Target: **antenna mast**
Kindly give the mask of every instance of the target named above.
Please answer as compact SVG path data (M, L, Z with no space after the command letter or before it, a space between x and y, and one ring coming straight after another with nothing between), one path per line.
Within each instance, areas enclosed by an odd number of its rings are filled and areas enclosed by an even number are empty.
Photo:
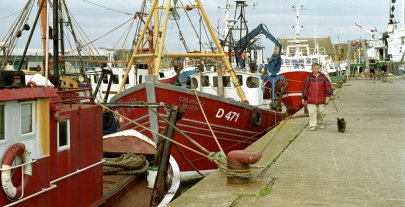
M299 18L300 14L300 10L304 9L303 8L303 5L299 3L297 5L297 3L295 0L294 3L292 7L294 10L295 8L296 14L296 39L299 39L300 37L300 29L301 27Z

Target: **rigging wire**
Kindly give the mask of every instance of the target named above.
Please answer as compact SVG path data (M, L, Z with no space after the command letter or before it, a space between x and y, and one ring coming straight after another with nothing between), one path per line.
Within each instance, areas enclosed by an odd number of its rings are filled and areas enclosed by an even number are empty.
M127 12L121 11L115 9L109 8L105 6L91 2L87 0L81 0L83 1L96 6L112 11L119 13L126 14L126 15L130 15L132 16L133 14Z
M17 12L1 17L0 16L0 21L7 18L15 15L21 13L19 12L21 11Z
M133 27L135 20L136 17L135 16L133 20L124 32L119 39L116 44L113 45L113 49L117 49L116 48L122 39L125 39L122 42L122 46L120 47L124 48L125 42L126 42L129 35L131 31L131 30Z

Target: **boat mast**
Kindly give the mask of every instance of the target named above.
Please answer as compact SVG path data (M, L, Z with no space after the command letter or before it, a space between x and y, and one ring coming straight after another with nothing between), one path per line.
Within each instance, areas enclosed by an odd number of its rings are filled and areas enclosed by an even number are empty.
M294 1L292 8L295 9L296 13L296 27L295 40L295 56L299 56L302 55L300 49L300 41L299 43L300 35L300 27L301 29L300 21L299 16L300 18L300 10L304 9L303 8L303 5L299 3L296 2L298 1Z
M59 19L58 21L59 0L53 0L53 30L52 34L53 44L53 74L52 74L50 79L53 84L57 89L59 86L59 57L58 59L59 53Z
M295 1L294 4L292 7L294 10L295 8L296 14L296 32L295 37L296 39L300 39L300 28L301 28L300 24L300 20L299 18L300 14L300 10L304 9L303 8L303 5L299 4L298 5Z
M48 15L48 5L47 0L38 0L38 5L42 7L40 17L41 15L42 37L43 53L43 57L46 57L47 52L48 54L47 37L46 39L48 29L48 25L47 21ZM45 67L46 63L44 62L43 66L42 75L44 75L46 74L45 70L46 66Z
M163 21L162 35L159 44L158 50L155 50L153 54L139 54L140 50L139 49L143 40L148 26L151 20L153 14L155 10L160 9L156 7L159 0L154 0L152 4L151 10L148 15L147 19L142 30L139 38L129 62L124 76L117 93L121 92L128 77L129 72L133 63L134 63L136 59L147 58L151 58L151 57L155 59L154 70L156 75L156 71L159 71L160 64L161 58L175 58L182 57L199 58L203 57L222 58L226 69L229 73L233 83L242 102L248 103L234 70L231 66L218 39L210 21L209 20L204 8L203 7L200 0L196 0L197 5L192 7L199 9L201 13L202 17L205 22L209 32L218 50L218 53L163 53L163 48L165 40L168 17L170 12L171 7L170 0L167 1L165 8L165 17Z

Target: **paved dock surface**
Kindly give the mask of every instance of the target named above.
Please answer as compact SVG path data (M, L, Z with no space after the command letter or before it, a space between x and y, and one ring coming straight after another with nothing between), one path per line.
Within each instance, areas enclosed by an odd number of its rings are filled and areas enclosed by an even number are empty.
M325 128L314 131L309 131L307 123L308 118L295 118L283 122L257 142L252 145L247 149L263 151L262 158L252 169L252 183L247 186L226 186L226 177L218 171L205 178L171 203L169 206L279 206L389 206L405 206L405 79L401 77L392 77L385 83L364 79L360 80L352 79L345 83L342 89L337 90L335 102L339 110L339 116L344 117L347 123L346 133L337 132L336 120L337 114L331 101L326 107Z

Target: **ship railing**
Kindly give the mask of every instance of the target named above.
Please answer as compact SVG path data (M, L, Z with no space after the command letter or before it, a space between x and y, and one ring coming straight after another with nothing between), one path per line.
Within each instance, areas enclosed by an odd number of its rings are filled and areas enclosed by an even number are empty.
M9 170L13 170L17 168L20 168L21 166L21 180L22 186L25 186L24 183L24 167L29 164L31 164L37 162L37 160L35 159L18 165L17 165L9 167L0 168L0 172ZM17 199L20 199L24 197L24 192L25 188L23 187L22 187L21 191L22 190L20 198ZM12 203L14 206L15 204L16 203ZM12 206L11 204L10 205L6 205L8 206Z
M56 93L61 97L61 100L57 101L55 101L55 103L59 103L70 104L71 107L74 104L94 104L94 100L93 96L92 89L91 87L82 87L78 88L64 88Z

